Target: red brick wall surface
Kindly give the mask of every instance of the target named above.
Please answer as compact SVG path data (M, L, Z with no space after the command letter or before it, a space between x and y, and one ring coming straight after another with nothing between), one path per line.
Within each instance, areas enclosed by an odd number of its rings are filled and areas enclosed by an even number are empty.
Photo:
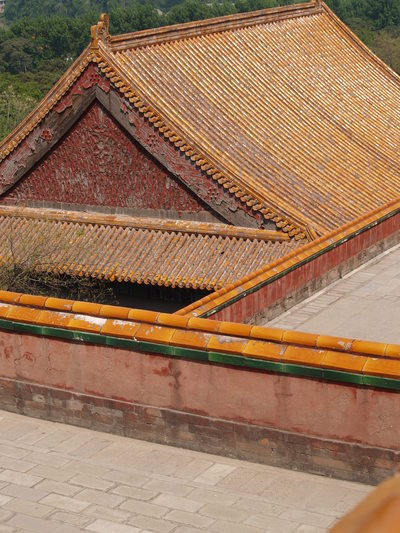
M250 370L243 368L191 361L179 358L139 353L103 345L93 345L0 330L0 379L15 380L67 391L138 404L170 409L199 415L288 431L306 435L398 450L400 439L400 410L399 393L357 386Z
M196 213L207 210L200 200L175 178L122 129L100 104L94 103L68 133L41 162L0 199L4 203L22 203L26 201L40 201L97 206L106 206L115 208L169 210L179 213L187 212Z

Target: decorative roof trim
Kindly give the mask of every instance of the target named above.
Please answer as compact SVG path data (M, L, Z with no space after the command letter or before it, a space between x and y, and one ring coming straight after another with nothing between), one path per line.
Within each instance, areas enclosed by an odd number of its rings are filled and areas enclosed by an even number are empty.
M89 212L69 211L50 209L13 206L0 206L0 217L7 217L64 222L92 225L117 226L123 228L130 228L152 230L163 232L187 233L194 235L212 235L225 237L240 238L249 240L270 241L280 242L289 240L288 234L275 231L233 226L223 224L192 221L173 220L141 217L133 217L125 215L101 214Z
M323 9L321 0L311 0L310 2L265 9L246 13L242 13L213 18L140 31L111 37L110 43L112 52L113 52L168 42L180 39L186 39L209 34L245 28L261 24L277 22L293 18L302 17L317 14Z
M10 154L49 113L70 88L91 61L93 56L87 47L55 85L40 102L36 108L29 114L25 118L0 144L0 163Z
M225 189L226 189L254 212L260 212L265 220L272 220L280 230L297 240L305 239L313 235L314 230L306 232L302 222L289 220L266 205L261 197L257 193L239 186L233 180L218 169L216 165L202 154L198 148L186 142L179 132L169 126L158 112L150 105L146 101L132 85L124 67L116 63L114 55L106 44L99 42L97 54L92 60L97 63L100 70L136 109L171 143L183 153L198 167Z
M97 50L98 48L99 41L106 43L110 43L109 24L109 18L107 14L103 13L100 18L99 22L91 27L91 39L90 50Z

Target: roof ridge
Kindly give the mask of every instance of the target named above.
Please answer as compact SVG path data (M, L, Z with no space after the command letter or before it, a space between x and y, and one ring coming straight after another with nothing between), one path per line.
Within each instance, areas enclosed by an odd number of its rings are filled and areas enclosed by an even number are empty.
M312 15L322 12L323 8L322 4L322 0L310 0L309 2L298 4L293 4L243 13L232 14L198 21L194 21L144 30L110 37L108 41L110 48L113 52L127 49L153 45L180 39L185 39L215 33L253 26L260 24L271 23L298 17Z
M289 237L286 233L270 230L233 226L225 224L187 220L175 220L129 216L116 214L104 214L92 212L68 211L45 208L36 208L16 206L8 206L0 205L0 216L33 219L50 221L75 223L89 225L98 225L117 226L126 228L145 229L165 232L188 233L192 234L215 235L223 237L240 238L248 240L275 241L288 241Z
M357 47L368 57L373 60L380 69L397 83L400 84L400 76L388 65L382 60L369 48L362 41L329 7L326 3L322 3L322 8L326 13L335 23L339 28L348 38L352 40Z

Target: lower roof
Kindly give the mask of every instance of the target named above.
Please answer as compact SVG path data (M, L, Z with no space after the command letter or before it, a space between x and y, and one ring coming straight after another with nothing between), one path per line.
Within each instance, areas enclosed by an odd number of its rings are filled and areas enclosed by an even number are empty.
M304 244L290 239L281 232L236 227L220 224L152 219L45 209L13 207L0 207L0 231L3 238L0 242L0 260L7 264L14 262L26 269L113 281L208 290L215 290L240 279L261 267L285 255Z

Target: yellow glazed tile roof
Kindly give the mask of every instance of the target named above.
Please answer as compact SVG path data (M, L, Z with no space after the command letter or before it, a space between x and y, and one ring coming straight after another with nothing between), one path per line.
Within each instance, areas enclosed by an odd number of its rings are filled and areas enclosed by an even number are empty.
M204 167L223 174L219 181L240 197L250 194L281 215L303 227L309 225L322 233L335 228L395 198L400 195L400 164L398 158L400 146L400 85L397 76L382 66L336 18L327 7L312 3L284 9L276 15L276 10L255 13L235 25L235 17L227 18L221 28L213 28L211 21L193 35L193 26L185 25L178 30L152 31L113 38L98 48L121 76L168 125L172 136L181 138L206 159Z
M301 246L301 242L291 240L282 232L235 227L221 224L137 218L122 216L14 207L0 207L0 261L10 262L12 255L18 264L49 272L96 278L105 280L210 290L219 288L235 281L266 264Z
M153 125L158 131L213 179L267 219L272 219L291 236L312 238L332 230L400 196L400 166L398 159L400 144L400 88L398 76L373 55L319 0L308 3L162 28L113 37L108 34L108 20L106 16L92 29L92 44L28 118L0 146L0 160L6 157L58 101L89 62L95 62L114 85Z
M391 216L400 210L400 198L386 204L380 208L376 209L369 213L363 215L339 228L334 230L311 242L305 243L302 247L289 252L286 256L279 258L273 262L253 272L239 280L208 295L177 311L176 314L180 316L189 316L198 317L215 309L222 304L226 304L234 299L238 294L242 294L246 290L253 289L262 283L266 283L274 278L278 274L297 264L302 260L310 258L314 255L328 250L333 245L342 239L347 238L356 232L361 232L364 228L376 224L377 220Z

